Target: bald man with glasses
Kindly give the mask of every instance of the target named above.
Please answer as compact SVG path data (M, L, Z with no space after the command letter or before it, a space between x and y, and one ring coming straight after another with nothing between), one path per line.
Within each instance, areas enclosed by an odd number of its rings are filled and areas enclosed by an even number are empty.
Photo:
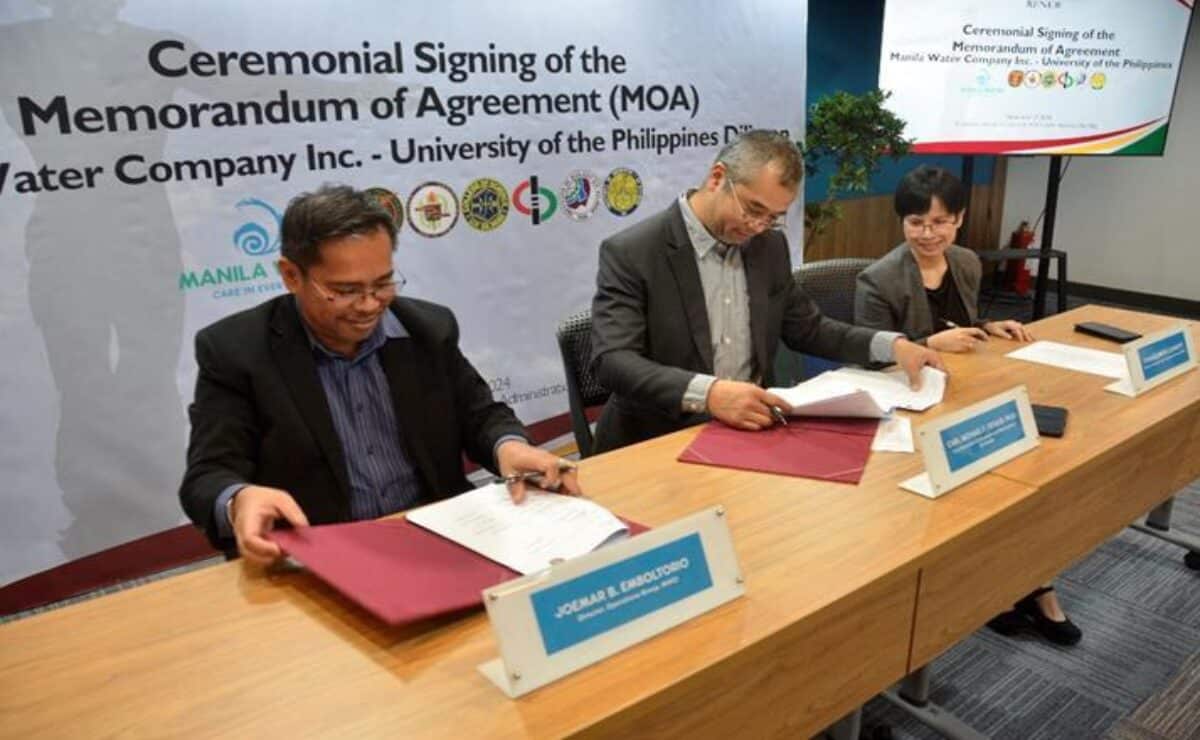
M289 293L221 320L196 334L196 356L199 372L189 413L192 426L186 471L179 495L185 511L216 547L265 565L281 557L280 548L264 536L279 520L298 526L375 518L470 489L462 465L462 454L502 475L513 477L509 492L519 501L526 485L515 473L541 473L541 487L579 493L574 468L560 459L528 444L524 428L509 407L494 400L486 383L459 350L457 322L448 308L417 299L397 297L405 279L394 269L395 227L390 215L369 194L344 186L328 186L293 199L282 218L279 272Z
M773 408L787 412L787 404L763 389L773 384L774 353L780 340L796 351L852 363L898 363L916 385L922 366L943 367L940 355L893 332L881 332L852 326L822 316L815 303L795 285L786 237L777 229L796 197L804 173L801 153L787 135L773 131L746 131L720 151L699 188L684 193L668 208L605 240L600 247L597 287L592 306L592 369L599 383L613 392L597 424L594 452L602 452L665 434L713 418L740 429L761 430L777 423Z

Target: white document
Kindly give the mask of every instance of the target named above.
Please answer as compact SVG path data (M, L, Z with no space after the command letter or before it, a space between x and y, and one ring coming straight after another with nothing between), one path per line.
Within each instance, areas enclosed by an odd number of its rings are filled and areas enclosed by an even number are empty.
M525 575L549 567L553 561L569 559L590 552L611 539L628 534L627 526L606 509L587 499L575 496L530 491L522 504L514 504L504 484L491 484L412 511L405 516L410 521Z
M945 391L946 373L926 366L922 371L922 388L918 391L911 390L903 371L880 372L846 368L827 372L790 388L770 388L770 392L780 397L792 407L792 416L823 416L869 418L884 418L894 407L922 411L941 401Z
M1128 366L1123 354L1098 350L1049 341L1041 340L1009 353L1006 357L1117 379L1128 378Z
M832 372L831 374L861 389L869 391L882 407L891 409L900 408L921 412L943 401L947 376L945 372L925 365L920 373L921 385L919 390L912 390L903 369L895 368L886 372L871 371L855 368L842 368Z
M871 447L873 451L911 453L915 451L910 420L905 417L893 416L881 420Z

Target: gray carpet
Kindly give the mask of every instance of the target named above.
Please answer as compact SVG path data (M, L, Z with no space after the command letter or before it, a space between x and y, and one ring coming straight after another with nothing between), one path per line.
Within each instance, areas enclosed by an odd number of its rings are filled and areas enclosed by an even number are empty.
M984 628L934 661L932 700L977 730L995 738L1060 740L1101 738L1113 730L1112 738L1200 738L1200 634L1200 574L1183 566L1181 548L1127 529L1065 572L1055 582L1064 608L1084 632L1084 640L1073 648L1060 648L1032 637L1004 638ZM940 736L878 698L866 707L866 724L891 723L896 738L932 739ZM1189 533L1200 533L1200 480L1178 497L1171 525Z
M1181 548L1127 529L1066 571L1055 582L1063 607L1084 632L1083 642L1073 648L1059 648L1031 637L1004 638L983 628L934 661L932 700L981 732L999 740L1060 740L1104 738L1111 740L1200 740L1200 573L1186 569ZM890 724L896 739L933 739L941 737L880 698L866 705L865 725ZM1196 481L1176 497L1172 527L1200 536L1200 481ZM1029 319L1030 304L998 301L991 304L988 317ZM1071 299L1071 308L1084 302ZM1052 293L1047 306L1056 305Z

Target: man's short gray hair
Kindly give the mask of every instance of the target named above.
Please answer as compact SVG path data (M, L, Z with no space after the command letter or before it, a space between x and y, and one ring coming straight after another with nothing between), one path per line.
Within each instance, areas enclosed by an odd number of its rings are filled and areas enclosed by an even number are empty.
M771 163L779 170L779 184L789 187L796 186L801 182L804 172L803 156L799 148L786 132L762 129L756 129L743 132L719 151L715 161L724 164L730 179L735 182L745 182L754 178L763 167Z

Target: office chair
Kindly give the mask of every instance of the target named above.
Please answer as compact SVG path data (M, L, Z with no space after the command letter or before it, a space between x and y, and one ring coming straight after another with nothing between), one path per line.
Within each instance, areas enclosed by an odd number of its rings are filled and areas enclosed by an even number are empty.
M793 277L801 289L814 300L825 316L848 323L853 323L854 304L856 280L859 273L874 261L868 258L839 258L804 264L794 271ZM814 377L824 371L838 368L842 365L834 361L805 354L801 355L783 346L777 354L776 371L776 383L783 386L791 385L803 379Z
M602 388L590 372L591 354L591 309L570 315L560 323L556 331L556 337L562 357L565 372L573 433L575 437L581 458L591 456L594 440L586 414L587 407L602 405L608 398L611 392Z

